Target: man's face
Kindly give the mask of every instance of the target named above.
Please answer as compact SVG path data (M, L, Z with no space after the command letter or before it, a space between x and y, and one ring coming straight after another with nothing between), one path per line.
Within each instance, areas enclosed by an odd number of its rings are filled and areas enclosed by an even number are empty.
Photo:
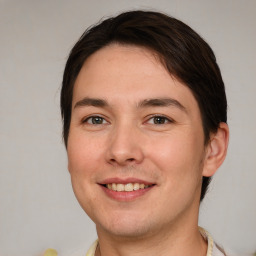
M169 74L153 53L140 47L130 46L111 45L99 50L87 59L79 74L75 83L73 95L72 114L67 148L68 154L68 165L75 194L82 207L95 223L98 231L121 236L144 236L175 225L188 225L197 221L202 174L205 156L204 135L198 105L190 90L180 82Z

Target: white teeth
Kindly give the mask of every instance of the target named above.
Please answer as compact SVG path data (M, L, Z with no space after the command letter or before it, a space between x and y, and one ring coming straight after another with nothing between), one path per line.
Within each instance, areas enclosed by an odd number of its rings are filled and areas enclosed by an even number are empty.
M133 186L133 190L138 190L140 188L140 184L139 183L135 183Z
M120 191L124 191L124 186L125 188L124 184L117 184L117 191L122 192Z
M140 183L135 183L119 184L113 183L111 184L106 184L106 187L111 190L121 192L125 191L128 192L137 190L147 188L151 186L152 185L138 184Z
M112 183L112 190L116 191L117 189L117 187L115 183Z
M140 189L144 189L145 185L143 184L141 184L139 185Z
M133 184L132 183L128 183L127 185L126 183L124 190L127 191L133 191Z

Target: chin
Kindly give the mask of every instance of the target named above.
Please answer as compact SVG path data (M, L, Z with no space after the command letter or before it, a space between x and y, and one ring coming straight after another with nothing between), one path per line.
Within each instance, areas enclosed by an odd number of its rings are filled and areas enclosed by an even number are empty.
M96 227L99 234L102 230L105 233L107 233L112 236L115 236L119 238L129 238L129 239L133 238L137 239L141 237L144 237L149 234L154 230L154 226L151 219L150 224L149 221L142 218L114 218L112 222L97 224L96 222Z
M115 236L119 238L129 238L129 239L133 238L137 239L141 237L143 237L147 234L149 234L149 228L144 226L140 226L136 225L137 226L133 226L129 225L131 226L124 226L114 227L112 226L111 230L110 228L106 228L105 231L106 232L113 236ZM98 232L98 228L97 226L97 230Z

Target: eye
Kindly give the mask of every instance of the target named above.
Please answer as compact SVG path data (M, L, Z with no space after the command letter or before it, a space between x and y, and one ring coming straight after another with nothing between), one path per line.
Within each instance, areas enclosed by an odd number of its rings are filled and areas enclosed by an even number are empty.
M87 118L82 122L85 123L91 124L93 125L97 125L106 124L107 122L103 117L97 116L92 116Z
M148 121L148 123L153 124L159 125L163 124L172 123L173 121L164 116L155 116L151 117Z

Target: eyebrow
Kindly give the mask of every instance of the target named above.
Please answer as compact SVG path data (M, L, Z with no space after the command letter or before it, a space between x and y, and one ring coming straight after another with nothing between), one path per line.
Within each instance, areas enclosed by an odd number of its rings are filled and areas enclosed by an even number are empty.
M155 98L151 99L145 99L139 102L137 106L138 108L157 107L165 107L172 106L176 107L185 112L187 112L185 107L178 101L172 98ZM108 107L110 106L106 100L102 99L92 98L86 97L81 100L80 100L75 104L74 108L87 106L91 106L103 108Z
M178 101L172 98L156 98L154 99L146 99L140 102L139 101L138 107L165 107L172 106L176 107L185 112L187 112L185 107Z
M75 104L74 108L88 106L100 107L103 108L108 106L109 105L106 100L94 98L90 98L86 97L81 100L80 100Z

